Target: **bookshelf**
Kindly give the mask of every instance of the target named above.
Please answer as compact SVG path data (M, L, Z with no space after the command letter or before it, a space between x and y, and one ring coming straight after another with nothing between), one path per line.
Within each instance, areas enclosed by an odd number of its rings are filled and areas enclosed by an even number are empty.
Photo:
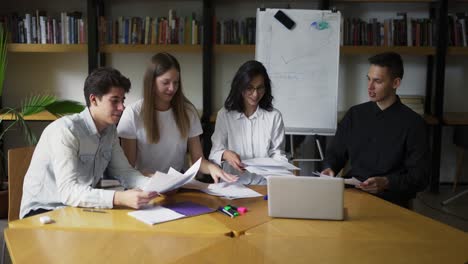
M340 3L430 3L438 1L436 0L336 0L333 2Z
M452 109L447 109L448 111L443 113L443 117L442 120L443 124L449 126L468 125L468 111L460 112L452 112L456 109L450 108ZM447 12L447 16L449 16L449 21L451 16L456 15L457 19L457 23L462 22L458 19L464 18L465 25L468 26L466 23L468 11L468 0L457 0L453 2L449 2L449 6ZM447 49L447 55L450 56L448 59L459 59L463 58L462 60L467 61L463 57L468 56L468 46L449 46ZM452 89L456 88L453 83L451 84L446 84L445 89L448 94ZM446 64L449 68L454 61L447 61ZM465 13L465 17L459 17L458 13ZM450 31L452 26L454 22L453 20L451 25L450 23L448 27ZM456 86L460 87L466 85L457 83ZM468 66L465 62L464 66ZM462 101L462 105L466 102ZM467 32L461 32L466 34ZM452 40L451 43L455 43ZM460 38L464 37L458 36ZM463 45L463 42L460 44ZM460 97L456 95L454 96Z
M57 119L57 117L49 112L48 111L44 111L42 112L24 117L24 120L31 121L53 121ZM2 114L4 115L0 115L1 120L10 121L16 120L16 119L13 114Z
M436 49L433 47L418 47L396 46L340 46L340 54L347 55L373 54L377 54L378 53L391 51L406 55L424 56L435 55Z
M448 49L447 54L450 55L454 56L457 55L464 56L468 56L468 47L448 47Z
M340 54L345 55L359 55L374 54L383 52L392 51L408 55L422 56L435 55L436 51L435 47L417 47L395 46L340 46ZM255 45L216 45L214 49L215 53L255 53ZM457 49L458 53L466 51L461 49Z
M81 44L35 44L9 43L7 48L8 56L7 74L4 85L0 106L6 106L13 107L18 105L22 98L37 94L44 94L65 95L75 87L77 83L63 77L76 75L78 69L86 72L88 62L85 58L88 53L88 44L84 43L86 38L86 24L81 20L75 20L77 24L68 24L77 26L75 42L70 38L68 43L83 43ZM23 18L27 21L26 14L30 14L31 18L30 32L31 36L29 40L33 43L42 41L42 39L34 37L32 32L41 31L36 26L40 19L33 19L38 14L46 17L44 21L47 26L45 31L47 35L46 43L61 42L62 38L57 35L62 33L58 26L59 22L63 21L62 12L67 12L71 17L71 13L85 13L87 8L87 1L71 0L67 2L56 0L33 1L29 0L17 0L0 4L3 10L0 14L2 21L17 22ZM27 116L23 119L30 121L42 121L49 122L58 118L48 112L42 112L34 115ZM1 147L7 149L20 142L11 142L7 139ZM14 121L14 115L1 115L3 121ZM21 42L18 38L13 37L13 33L10 32L10 41ZM15 21L12 17L15 12L19 19ZM24 37L23 42L29 39ZM52 21L52 25L46 24Z
M202 53L202 45L175 45L177 44L172 45L168 44L169 45L156 45L134 44L108 44L100 47L100 52L105 53L120 53L118 52L137 53L141 52L150 53L164 52L187 53Z
M468 125L468 112L445 112L443 118L443 123L446 125Z
M215 45L214 48L214 52L219 54L222 53L255 53L255 45L239 45L233 44L231 45Z
M41 53L87 53L87 44L25 44L13 43L8 45L8 52L18 52Z

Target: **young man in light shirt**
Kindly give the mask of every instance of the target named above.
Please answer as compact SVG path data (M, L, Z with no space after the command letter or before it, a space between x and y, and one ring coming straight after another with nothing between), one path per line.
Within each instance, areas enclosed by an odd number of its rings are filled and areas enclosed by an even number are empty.
M124 109L125 94L130 90L130 81L117 70L110 68L99 68L92 72L85 81L84 91L87 107L81 113L63 117L55 121L46 127L35 149L30 166L24 179L23 192L20 213L20 218L26 217L52 210L64 206L71 206L105 208L113 208L113 206L124 206L137 209L146 204L159 194L152 192L148 193L137 189L145 184L148 179L130 166L119 144L116 130L116 126ZM101 179L106 168L109 175L119 180L124 187L133 189L122 191L104 190L94 188Z

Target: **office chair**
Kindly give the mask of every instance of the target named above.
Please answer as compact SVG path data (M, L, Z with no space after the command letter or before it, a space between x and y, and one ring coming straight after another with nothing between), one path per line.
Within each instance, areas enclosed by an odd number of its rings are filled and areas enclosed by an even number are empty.
M22 196L22 192L24 177L30 164L34 150L34 147L25 147L21 148L10 149L8 152L8 166L9 196L8 221L9 222L19 219L19 215ZM4 264L5 262L6 250L6 243L4 238L3 242L1 263Z

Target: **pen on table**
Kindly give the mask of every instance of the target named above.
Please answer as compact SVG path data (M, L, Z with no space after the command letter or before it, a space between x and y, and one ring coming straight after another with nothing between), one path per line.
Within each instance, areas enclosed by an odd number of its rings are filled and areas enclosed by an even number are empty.
M105 211L93 209L86 208L84 209L83 210L83 211L88 212L103 213L108 213Z

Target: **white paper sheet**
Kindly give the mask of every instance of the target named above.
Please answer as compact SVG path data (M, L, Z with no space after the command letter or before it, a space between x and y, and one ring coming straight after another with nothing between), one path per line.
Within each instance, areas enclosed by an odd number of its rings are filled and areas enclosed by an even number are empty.
M192 180L183 186L183 188L200 190L201 191L211 195L225 197L229 199L248 198L255 197L259 197L263 195L239 183L230 183L224 182L216 184L209 184L200 182L196 180Z
M185 217L185 215L180 214L174 211L161 206L157 206L146 209L130 212L127 214L145 223L152 225L158 223L165 222Z
M252 159L242 160L242 163L247 166L262 167L268 168L269 167L283 167L284 169L291 170L299 170L301 169L287 162L283 161L279 161L272 158L256 158Z
M251 173L253 173L258 174L264 176L274 176L289 175L293 175L293 173L288 170L284 169L283 169L280 167L261 167L249 166L245 169Z
M154 191L159 193L163 193L179 188L191 180L195 177L200 167L201 163L201 158L196 162L183 174L179 172L172 168L171 167L168 173L156 172L150 179L146 185L142 190L147 192Z
M361 185L359 184L363 183L354 177L350 178L345 178L344 181L345 184L356 186ZM320 177L325 178L334 178L331 176L316 172L313 173L313 174Z
M344 183L350 185L357 186L361 184L362 182L357 179L353 177L352 178L348 178L344 179Z

